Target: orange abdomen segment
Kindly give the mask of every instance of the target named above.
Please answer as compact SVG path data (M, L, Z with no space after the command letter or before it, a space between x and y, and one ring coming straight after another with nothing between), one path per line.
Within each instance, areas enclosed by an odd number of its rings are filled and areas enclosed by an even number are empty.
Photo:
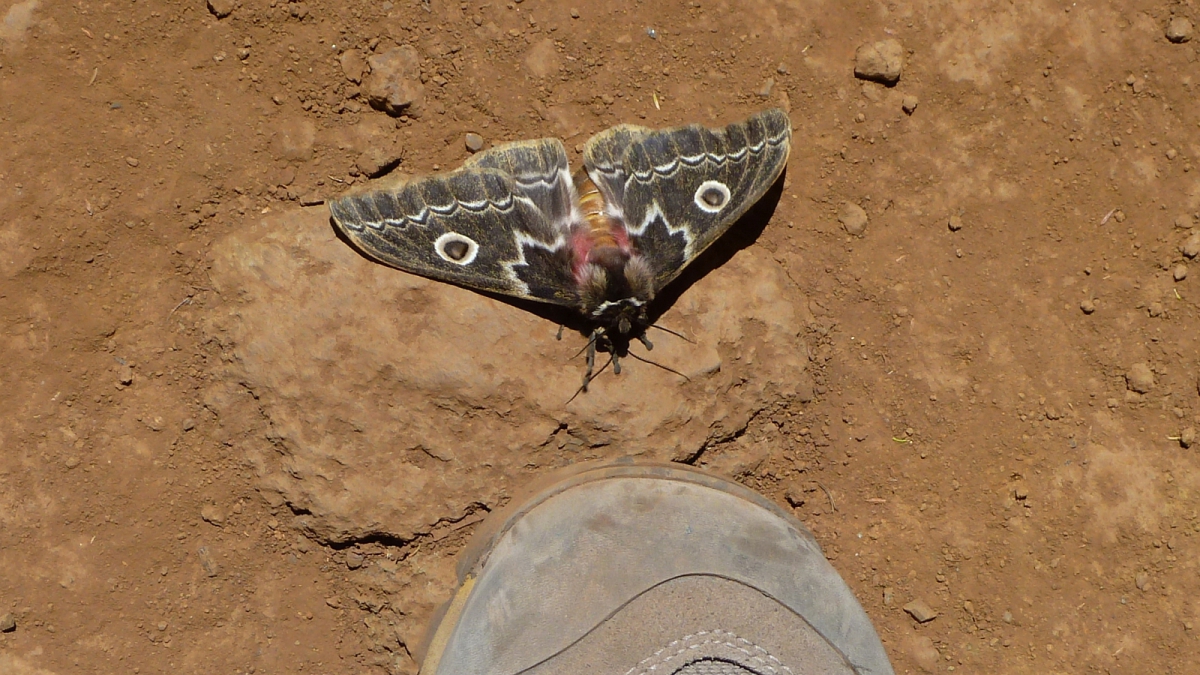
M610 217L605 210L606 202L599 189L584 170L580 169L576 174L575 181L579 195L579 205L584 217L588 229L587 236L591 243L590 248L621 247L618 237L617 230L623 236L624 230L623 225Z

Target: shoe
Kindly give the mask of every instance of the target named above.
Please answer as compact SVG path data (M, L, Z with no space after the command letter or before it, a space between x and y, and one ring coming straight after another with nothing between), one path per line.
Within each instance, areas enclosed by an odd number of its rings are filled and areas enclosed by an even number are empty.
M626 461L577 466L542 481L485 520L459 560L459 587L417 654L423 675L593 674L598 675L777 675L810 673L891 675L893 671L876 631L852 592L825 558L812 534L789 514L745 487L692 468Z

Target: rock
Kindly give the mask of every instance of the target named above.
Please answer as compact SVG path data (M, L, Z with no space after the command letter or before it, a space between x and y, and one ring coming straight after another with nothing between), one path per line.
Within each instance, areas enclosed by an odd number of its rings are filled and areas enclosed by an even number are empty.
M0 615L0 632L14 632L17 626L16 619L13 613L10 612Z
M195 427L195 423L194 419L190 418L185 418L182 424L182 428L185 432L193 430Z
M785 493L785 499L789 505L794 508L798 508L802 506L806 503L806 498L803 490L794 486L788 488Z
M900 79L903 63L903 48L900 42L894 38L860 46L856 52L854 73L858 78L876 82L889 86L894 86Z
M1126 375L1127 388L1131 391L1141 394L1147 393L1154 387L1155 381L1154 374L1146 363L1139 362L1132 365Z
M1140 591L1146 591L1150 584L1148 574L1144 572L1138 572L1135 576L1135 585Z
M420 79L420 56L415 48L409 44L369 57L370 74L363 79L363 92L371 106L392 116L399 116L405 114L412 116L418 113L424 100L424 86Z
M408 540L446 520L458 520L481 505L493 508L530 478L524 448L545 446L547 439L600 459L623 457L635 446L646 459L665 461L692 456L700 447L736 437L758 412L793 399L811 359L803 337L809 299L761 247L749 246L685 289L659 322L688 336L695 344L665 334L654 339L653 360L681 371L691 380L628 359L619 377L607 370L571 403L583 373L581 360L569 360L587 338L573 332L556 341L557 324L521 307L462 288L397 271L369 261L336 237L325 208L295 209L245 224L210 247L212 287L240 298L207 314L201 327L207 336L229 346L230 358L217 376L230 387L243 382L259 399L234 398L214 412L223 419L247 409L269 421L272 443L266 448L244 445L248 458L266 450L284 455L264 468L258 483L264 496L276 494L296 516L295 526L325 544L382 536ZM475 415L479 408L503 410L503 415ZM741 358L722 359L727 348Z
M472 132L465 135L465 145L467 150L473 153L479 152L484 146L484 140L481 135Z
M1188 18L1177 16L1171 19L1168 24L1165 31L1165 36L1170 42L1178 44L1185 43L1191 40L1194 28L1192 23Z
M963 222L961 217L957 215L951 215L948 221L948 230L956 232L963 228Z
M1200 254L1200 229L1192 233L1190 237L1181 244L1180 251L1188 258L1194 258Z
M236 7L235 0L208 0L207 7L212 14L218 18L224 18L230 15Z
M775 81L774 78L768 77L761 88L757 91L757 95L762 98L765 99L770 97L775 85Z
M136 157L128 156L124 159L128 165L135 168L139 166L140 162Z
M225 523L226 517L222 509L214 504L208 503L201 508L201 519L214 525L220 526Z
M290 161L308 161L312 159L316 132L315 125L309 120L301 118L282 121L276 129L273 141L274 152L281 158Z
M868 217L866 211L858 205L852 202L844 202L839 210L838 219L849 234L853 236L863 236L868 223Z
M525 68L529 74L536 78L544 78L557 73L560 67L560 59L553 40L549 38L545 38L534 44L527 52L523 62Z
M1193 219L1187 214L1179 214L1174 220L1174 226L1179 229L1190 230L1194 225Z
M906 643L906 649L916 664L923 672L932 673L936 672L938 663L940 659L940 654L929 636L912 636Z
M1174 280L1178 282L1186 279L1188 274L1188 267L1183 264L1179 264L1174 267L1172 274Z
M918 97L914 95L905 95L902 100L902 109L907 115L912 115L919 103Z
M401 153L398 145L382 144L369 147L356 160L356 168L363 174L369 177L378 177L388 172L397 166L401 161Z
M917 599L910 602L903 607L903 610L919 623L926 623L936 618L939 614L921 599Z
M118 381L120 385L127 386L132 385L134 378L133 367L127 364L121 364L118 369Z
M1197 431L1195 427L1189 426L1181 431L1179 441L1181 446L1186 449L1191 447L1196 441L1197 435Z
M321 195L317 193L308 193L299 197L299 204L302 206L313 206L322 204L325 202L325 198Z
M367 61L358 50L348 50L339 57L340 65L344 75L348 80L356 84L361 83L368 66Z
M1092 314L1096 310L1096 306L1094 300L1090 298L1086 298L1081 301L1079 306L1082 312L1088 315Z
M1152 301L1147 308L1147 312L1150 317L1155 318L1161 317L1165 312L1165 307L1160 301Z
M365 557L358 553L352 551L346 554L345 561L346 566L350 569L358 569L362 567L365 562Z

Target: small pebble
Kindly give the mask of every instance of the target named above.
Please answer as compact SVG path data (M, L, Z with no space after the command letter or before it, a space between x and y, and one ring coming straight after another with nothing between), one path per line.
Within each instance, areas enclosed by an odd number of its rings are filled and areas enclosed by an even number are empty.
M1095 312L1096 308L1094 300L1090 298L1086 298L1081 301L1079 306L1082 312L1089 315Z
M918 105L919 101L915 95L905 95L902 100L902 109L907 115L912 115Z
M303 195L299 199L300 206L313 206L323 204L325 201L324 197L316 193L310 193Z
M1138 589L1142 591L1148 590L1149 582L1149 577L1147 573L1143 572L1140 572L1135 575L1135 584Z
M767 78L762 86L757 92L758 96L765 99L770 97L771 94L775 85L775 81L774 78Z
M573 8L571 9L570 10L570 14L571 18L576 19L580 18L580 14L578 10L579 9Z
M473 133L467 133L465 137L465 145L468 150L473 153L476 153L483 149L484 145L484 140L481 135L471 132Z
M961 217L957 215L953 215L949 217L948 226L949 230L957 232L963 228L963 223Z
M191 418L186 418L183 422L182 427L184 431L192 431L195 427L195 421Z
M120 385L129 386L133 383L134 377L132 366L127 364L119 366L118 370L118 381Z
M365 561L365 557L360 554L353 552L351 552L346 554L345 563L349 569L357 569L362 567Z
M1185 43L1191 40L1194 28L1192 23L1188 18L1177 16L1171 19L1166 28L1165 35L1168 40L1173 43L1180 44Z
M1180 264L1174 267L1173 272L1173 277L1175 281L1182 281L1186 279L1188 274L1188 269L1186 265Z
M125 158L126 163L131 167L137 167L140 163L138 159L134 157L130 156Z
M224 18L230 15L234 10L236 6L235 0L208 0L207 7L212 14L218 18Z
M940 659L940 655L932 639L928 636L914 636L907 641L908 650L913 660L922 672L931 673L937 672Z
M17 625L15 616L11 612L0 615L0 632L12 632L16 629Z
M220 508L213 504L205 504L201 510L201 518L205 521L218 526L222 525L225 521L225 515Z
M1200 230L1194 232L1180 247L1180 251L1188 258L1194 258L1198 255L1200 255Z
M1189 230L1195 225L1190 215L1186 214L1179 214L1173 221L1175 227L1179 229Z
M1197 431L1195 427L1189 426L1181 431L1179 441L1181 446L1186 449L1191 447L1196 442L1197 436Z
M1139 362L1132 365L1126 375L1127 388L1131 391L1141 394L1147 393L1155 386L1155 381L1154 374L1146 363Z
M919 623L926 623L936 618L939 614L920 598L904 605L903 610Z
M873 43L861 45L856 52L854 74L858 78L876 82L889 86L895 85L900 80L903 64L903 48L900 42L894 38Z
M868 224L868 216L865 210L858 205L852 202L844 202L839 211L838 218L847 232L847 233L853 236L862 236Z

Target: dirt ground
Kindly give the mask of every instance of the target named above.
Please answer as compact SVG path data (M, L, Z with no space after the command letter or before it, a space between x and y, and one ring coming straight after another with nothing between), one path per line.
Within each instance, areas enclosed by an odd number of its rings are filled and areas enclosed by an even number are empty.
M2 3L0 73L0 673L412 673L425 621L453 584L454 560L476 523L530 477L579 460L636 454L691 463L730 475L790 508L811 528L876 623L898 672L1200 673L1200 441L1200 264L1183 250L1200 244L1200 36L1178 44L1164 37L1172 16L1200 20L1195 2L881 2L554 0L311 2L213 0ZM523 308L369 264L332 236L323 202L396 160L406 174L451 168L467 158L466 133L494 142L558 135L573 149L611 124L725 124L772 104L789 109L794 129L792 158L770 222L680 295L662 321L698 337L696 345L665 340L655 357L694 376L689 382L636 362L569 406L562 403L580 374L579 335L554 341L554 323ZM397 118L367 106L361 63L404 44L416 49L424 101ZM904 74L892 88L855 79L855 49L888 38L904 45ZM870 218L862 236L849 236L839 219L851 201ZM477 322L437 321L449 307L469 307ZM937 615L921 624L903 607L921 600Z

